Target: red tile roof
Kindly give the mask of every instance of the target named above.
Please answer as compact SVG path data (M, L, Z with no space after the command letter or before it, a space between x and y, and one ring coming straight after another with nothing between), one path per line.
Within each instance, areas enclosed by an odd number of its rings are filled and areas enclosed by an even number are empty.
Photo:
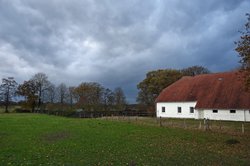
M197 109L205 108L210 109L250 109L250 92L245 91L241 73L236 71L230 72L211 74L205 74L192 77L183 77L163 90L157 98L155 102L176 102L197 101L196 108Z

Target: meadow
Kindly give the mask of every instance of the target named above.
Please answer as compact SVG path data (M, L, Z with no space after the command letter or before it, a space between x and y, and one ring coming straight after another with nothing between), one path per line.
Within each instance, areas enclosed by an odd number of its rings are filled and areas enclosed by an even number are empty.
M250 140L249 135L243 135L212 132L206 132L199 130L188 130L180 128L163 127L148 125L140 123L132 123L125 121L114 121L106 119L78 119L61 117L38 114L0 114L0 165L249 165L250 161Z

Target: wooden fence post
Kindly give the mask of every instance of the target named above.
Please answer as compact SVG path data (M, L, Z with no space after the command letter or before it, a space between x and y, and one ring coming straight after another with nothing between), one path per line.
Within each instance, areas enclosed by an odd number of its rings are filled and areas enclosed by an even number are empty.
M202 128L201 121L199 121L199 129L201 129Z
M160 127L162 127L161 116L160 117Z
M207 130L211 129L210 128L210 122L208 118L207 120Z
M219 122L219 129L222 130L221 119Z
M209 119L204 119L204 130L207 131L209 127L208 120Z
M242 133L244 134L245 131L244 126L244 121L242 124Z
M184 128L188 127L186 125L186 119L184 119Z
M206 129L206 119L204 117L203 124L204 132Z

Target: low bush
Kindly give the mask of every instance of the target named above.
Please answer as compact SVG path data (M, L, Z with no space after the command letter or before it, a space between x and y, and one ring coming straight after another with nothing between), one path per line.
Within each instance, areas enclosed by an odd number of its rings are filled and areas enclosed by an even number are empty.
M19 108L15 108L14 111L16 113L30 113L31 111L27 109Z

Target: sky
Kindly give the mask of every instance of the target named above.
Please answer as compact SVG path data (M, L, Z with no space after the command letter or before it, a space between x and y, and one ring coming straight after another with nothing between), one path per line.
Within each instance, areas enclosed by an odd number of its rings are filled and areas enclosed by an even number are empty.
M186 1L182 0L43 0L39 1L33 0L0 0L0 78L14 76L18 83L28 80L35 74L39 72L45 73L53 84L65 83L69 86L76 86L83 82L97 82L107 88L122 87L129 103L134 103L138 92L136 85L145 78L147 72L154 70L167 68L180 69L195 65L203 66L214 72L222 72L237 68L239 59L235 50L234 41L238 41L240 37L239 31L244 29L247 18L245 14L250 12L250 0L190 0Z

